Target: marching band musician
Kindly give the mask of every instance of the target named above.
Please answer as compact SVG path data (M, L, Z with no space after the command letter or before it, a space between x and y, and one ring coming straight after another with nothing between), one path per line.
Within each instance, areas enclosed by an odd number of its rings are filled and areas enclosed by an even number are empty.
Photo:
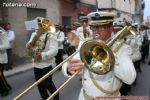
M148 57L149 53L149 33L147 33L147 26L143 25L141 25L140 32L143 39L142 44L141 50L142 58L142 62L145 63L145 59Z
M115 34L123 28L124 24L124 22L118 21L117 21L113 23L113 30L114 34Z
M119 90L123 82L127 84L132 84L134 81L136 76L136 72L134 68L134 66L131 59L131 54L132 52L130 47L124 43L123 44L119 44L122 43L119 41L115 41L117 42L113 45L115 57L115 64L113 70L103 75L99 75L89 71L85 68L84 64L80 59L79 53L76 55L70 60L63 65L62 71L64 75L68 77L72 75L77 71L82 69L82 84L83 86L80 92L80 94L78 100L94 100L99 97L104 96L120 96ZM114 14L113 14L109 12L93 12L87 15L91 18L90 25L92 31L95 35L95 36L99 35L99 39L103 41L105 41L110 37L113 30L112 24L113 22ZM117 51L115 51L115 47L118 45L120 45L120 49ZM79 50L82 44L82 43L80 43ZM92 75L93 77L90 76Z
M87 38L91 38L92 37L92 33L90 27L88 25L88 20L87 16L81 16L80 18L81 26L77 28L77 36L79 37L80 41L86 40Z
M141 58L140 49L141 43L142 45L141 39L139 35L133 36L134 35L130 35L126 37L125 38L126 43L130 46L132 50L132 54L131 57L134 64L135 69L139 69L137 70L141 71L140 66L140 62ZM123 84L120 90L121 95L125 96L128 95L128 91L129 93L131 89L131 85L130 85L123 83ZM115 34L116 33L122 29L123 27L124 25L125 27L125 23L120 21L121 22L115 22L113 26L114 30ZM134 83L135 85L136 81L136 79ZM137 80L137 77L136 78Z
M76 51L77 47L79 43L79 38L76 33L76 28L75 24L71 24L73 25L67 27L67 36L64 44L66 47L64 49L65 53L69 56Z
M75 47L76 49L79 43L79 37L72 31L71 31L67 33L68 41L68 42L70 45Z
M38 49L43 48L40 50L35 51L35 54L33 60L34 69L34 73L36 81L38 80L50 71L52 70L52 66L54 62L55 64L55 57L58 51L58 43L55 36L53 32L53 28L47 25L51 24L51 23L48 19L44 18L37 18L38 23L39 25L39 29L31 35L30 39L26 45L26 48L30 50L31 49L37 48ZM56 90L56 88L52 80L52 76L50 76L41 83L38 85L38 89L43 100L45 100L49 97L48 90L51 94L54 93ZM38 37L40 30L44 29L44 26L48 26L45 28L49 29L49 30L42 32ZM37 47L34 47L33 45L33 41L34 41L36 36L38 36L35 43ZM59 94L54 97L54 100L59 100ZM49 22L49 24L46 23L47 22ZM45 20L45 23L44 22Z
M141 72L140 64L141 60L141 54L140 50L142 45L142 40L139 33L138 35L134 36L133 35L128 37L127 38L126 43L131 46L132 50L132 56L131 56L136 70L139 72Z
M82 25L78 22L74 22L71 26L71 31L77 35L78 35L77 32L77 28L78 28Z
M7 52L6 54L6 49L10 48L9 47L9 43L6 32L5 31L3 28L3 25L0 21L0 93L2 97L7 96L8 95L10 90L11 90L11 87L7 82L5 78L3 73L4 69L4 68L6 65L8 61Z
M63 61L63 42L65 38L65 34L64 33L62 30L62 29L60 25L55 25L56 31L56 39L58 42L58 49L59 47L58 52L56 56L56 60L55 61L57 65Z
M127 94L131 89L131 85L130 85L123 83L120 89L120 95L122 96L126 96ZM113 23L113 30L114 34L115 34L123 28L124 24L124 23L120 21L117 21Z
M135 36L129 36L126 41L129 46L130 44L130 46L132 49L132 56L131 57L134 64L134 66L137 72L142 72L141 67L141 60L142 56L140 51L141 49L142 44L142 40L139 34ZM134 85L136 85L137 77L136 78L134 82Z

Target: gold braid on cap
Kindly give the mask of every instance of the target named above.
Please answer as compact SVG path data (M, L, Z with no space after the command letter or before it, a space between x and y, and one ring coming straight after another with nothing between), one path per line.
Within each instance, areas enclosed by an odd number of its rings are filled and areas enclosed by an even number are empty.
M122 29L124 27L118 26L114 26L114 29Z
M102 25L109 24L114 21L112 20L114 19L110 19L108 20L104 20L92 21L91 20L90 25Z

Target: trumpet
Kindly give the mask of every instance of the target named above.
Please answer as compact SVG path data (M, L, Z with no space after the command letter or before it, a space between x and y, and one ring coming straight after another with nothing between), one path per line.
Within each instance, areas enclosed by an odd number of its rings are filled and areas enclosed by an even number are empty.
M112 45L114 44L117 39L122 39L126 36L130 34L135 35L136 35L136 31L135 30L131 25L127 25L121 30L113 36L113 38L105 43L99 40L88 40L85 42L83 44L79 50L75 52L70 56L67 58L57 66L48 73L45 75L43 77L33 84L28 88L20 94L15 98L14 99L14 100L18 100L27 93L33 88L36 86L48 77L57 71L63 64L69 60L78 53L80 52L80 56L82 61L85 63L85 67L90 70L90 71L95 73L101 75L105 74L111 71L112 70L115 63L115 58L112 50L111 49ZM77 71L56 90L47 100L51 100L54 96L65 87L68 83L69 82L81 71L79 70ZM86 51L85 49L86 47Z

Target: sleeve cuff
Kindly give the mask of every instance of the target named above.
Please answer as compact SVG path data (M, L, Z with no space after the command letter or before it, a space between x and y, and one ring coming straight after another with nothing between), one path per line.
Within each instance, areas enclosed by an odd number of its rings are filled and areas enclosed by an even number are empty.
M62 72L64 75L65 76L69 78L70 76L71 78L71 73L70 75L67 69L67 63L66 63L64 64L63 64L62 68Z

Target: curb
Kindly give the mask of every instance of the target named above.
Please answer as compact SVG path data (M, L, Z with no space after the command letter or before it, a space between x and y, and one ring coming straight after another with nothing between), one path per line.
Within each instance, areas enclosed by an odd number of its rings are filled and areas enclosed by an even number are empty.
M4 71L4 75L5 77L9 77L20 74L33 69L33 65L31 63L29 64L21 65L13 68L13 69L8 71Z

